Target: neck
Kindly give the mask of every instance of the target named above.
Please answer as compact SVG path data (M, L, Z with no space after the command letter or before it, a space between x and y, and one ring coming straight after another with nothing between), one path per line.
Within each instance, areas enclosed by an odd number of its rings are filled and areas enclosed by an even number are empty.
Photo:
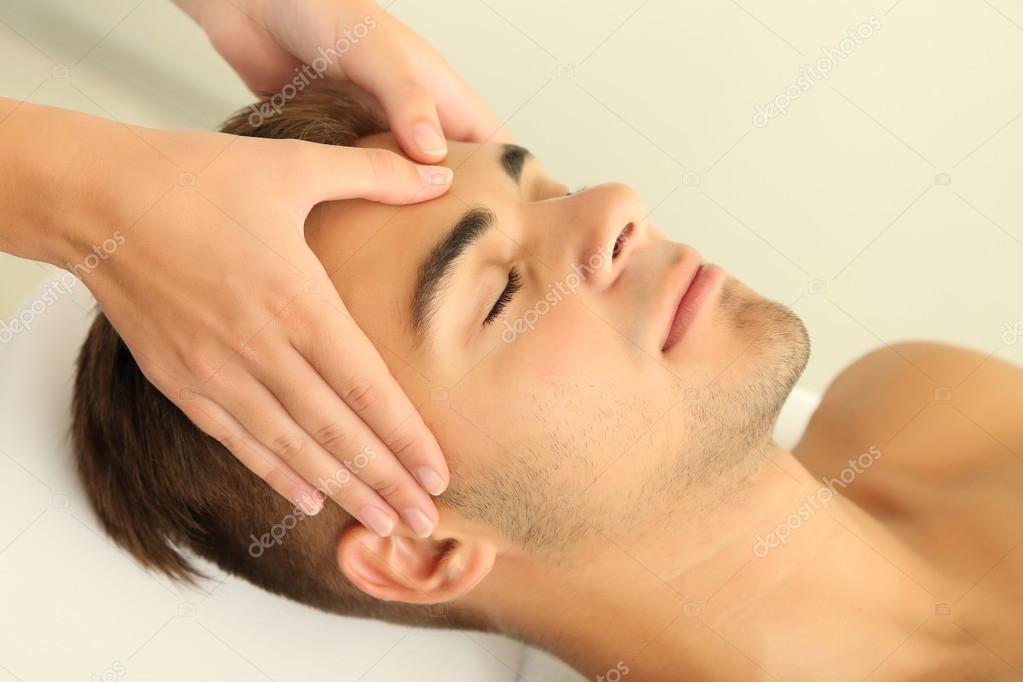
M906 576L906 569L920 569L918 559L881 524L843 494L843 489L856 485L856 476L870 476L869 467L850 465L852 474L824 482L777 444L771 443L757 469L742 487L712 507L671 512L620 537L609 537L593 529L593 551L583 560L556 565L526 556L508 556L479 596L499 628L547 648L592 679L619 679L626 668L634 679L756 679L773 675L796 680L826 665L846 665L841 652L857 655L853 646L821 648L821 642L848 641L849 632L870 632L879 637L901 630L925 602L932 609L934 599Z

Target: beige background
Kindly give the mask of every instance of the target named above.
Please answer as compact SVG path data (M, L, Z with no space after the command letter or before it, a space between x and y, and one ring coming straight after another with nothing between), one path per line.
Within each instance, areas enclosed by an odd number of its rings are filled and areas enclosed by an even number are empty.
M851 2L622 0L618 2L505 0L394 1L389 8L437 45L556 176L575 186L616 179L631 183L645 195L655 223L763 293L791 306L809 327L814 351L801 385L819 391L842 366L869 348L907 338L941 339L1023 362L1023 63L1023 5L1016 0L897 0ZM82 110L146 126L211 128L251 97L193 24L166 0L4 0L0 9L0 95ZM847 31L872 20L879 28L836 61L828 80L815 80L778 116L759 128L753 124L754 109L784 92L823 51L841 49ZM7 318L45 271L41 266L0 255L0 318Z

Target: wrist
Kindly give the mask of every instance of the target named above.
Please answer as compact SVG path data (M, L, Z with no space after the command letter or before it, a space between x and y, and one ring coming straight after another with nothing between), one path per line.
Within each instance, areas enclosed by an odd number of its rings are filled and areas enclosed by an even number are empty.
M0 98L0 115L5 119L0 131L0 203L0 248L12 254L69 269L96 255L96 249L126 236L134 224L160 201L179 182L185 169L170 161L194 149L196 133L148 130L77 112Z
M0 133L0 156L6 169L0 188L0 203L4 208L0 230L5 250L17 256L58 265L65 249L59 216L62 212L63 198L73 174L69 170L71 160L88 137L79 133L77 118L81 115L71 111L0 98L5 121Z
M90 144L80 146L69 165L66 191L61 192L53 218L55 234L60 236L52 255L58 258L54 264L81 276L90 272L127 239L133 227L178 185L187 182L188 175L176 163L180 154L188 151L187 132L163 131L127 125L104 119L90 117L84 124Z

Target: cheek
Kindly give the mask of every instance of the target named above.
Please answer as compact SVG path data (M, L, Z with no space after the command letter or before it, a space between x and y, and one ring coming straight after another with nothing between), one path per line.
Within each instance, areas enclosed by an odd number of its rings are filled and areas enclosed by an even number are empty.
M626 341L592 311L578 301L549 295L507 321L501 335L501 344L495 347L493 354L502 357L502 362L494 370L501 375L514 374L534 382L558 382L561 377L577 375L582 372L593 374L606 374L606 368L623 359Z
M505 451L511 446L505 434L494 426L503 422L492 409L500 400L491 400L489 391L481 394L472 385L460 385L445 391L442 399L435 398L420 405L420 411L427 425L436 438L451 472L464 480L477 481L488 475L500 470Z
M629 344L580 304L548 315L510 342L497 347L458 384L450 404L470 430L469 441L482 435L494 445L517 456L528 453L563 493L582 490L622 457L632 461L638 454L633 446L678 398L674 378L660 367L651 366L648 371L638 371L629 353ZM645 449L643 457L657 456Z
M504 333L504 342L492 348L491 357L500 358L492 367L495 378L503 384L515 381L531 383L589 383L596 386L605 383L626 394L635 391L654 403L667 403L675 400L680 390L685 387L684 376L705 373L692 366L685 368L684 374L661 356L653 356L632 341L596 312L578 300L562 300L545 314L530 315L528 311L507 322L515 330Z
M482 373L467 378L451 395L445 438L459 451L448 460L465 477L505 475L517 476L526 471L532 471L534 480L521 483L536 488L546 497L579 492L615 459L634 430L630 424L637 414L635 401L627 399L603 380L567 371L543 381L533 379L504 381L480 367Z

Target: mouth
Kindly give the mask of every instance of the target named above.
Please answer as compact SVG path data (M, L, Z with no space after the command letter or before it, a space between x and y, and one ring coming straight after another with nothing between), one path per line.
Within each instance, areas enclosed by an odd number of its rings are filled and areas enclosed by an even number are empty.
M704 262L702 255L694 249L690 249L670 276L668 288L671 293L669 312L667 314L666 330L661 349L662 353L667 352L680 341L707 300L717 271L721 269L713 264Z

